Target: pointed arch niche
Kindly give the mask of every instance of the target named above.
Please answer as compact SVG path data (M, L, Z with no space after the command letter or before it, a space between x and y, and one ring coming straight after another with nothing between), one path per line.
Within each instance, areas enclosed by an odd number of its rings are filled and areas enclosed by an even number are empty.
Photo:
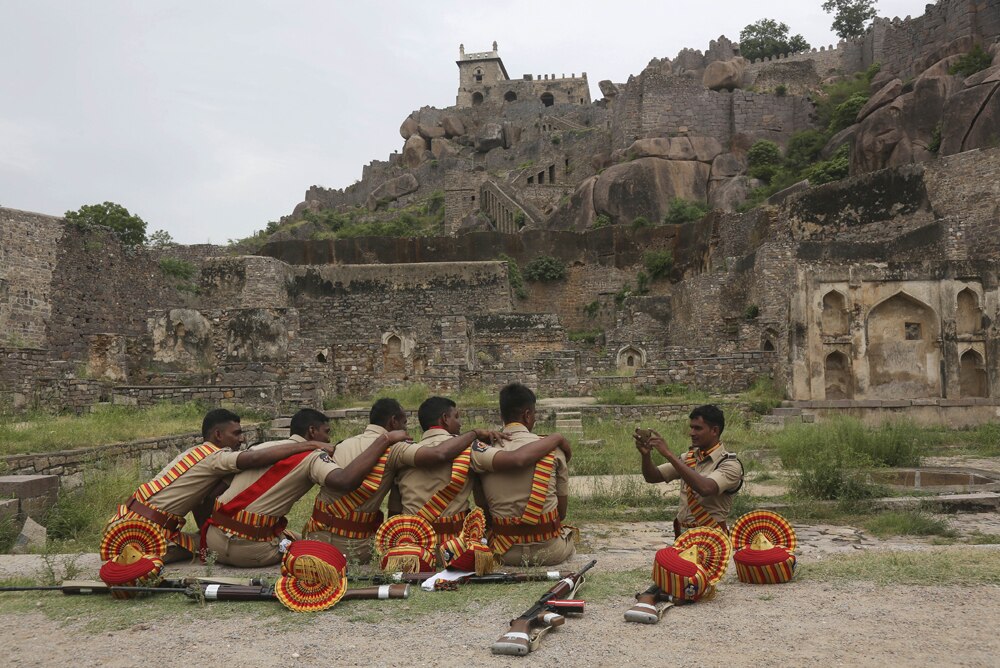
M634 370L640 368L645 365L646 357L645 351L640 348L631 345L627 345L619 350L616 357L616 365L619 370Z
M938 341L940 330L938 315L930 306L903 292L899 292L875 306L868 315L866 326L866 336L868 343L869 390L873 398L919 398L941 396L939 372L941 357Z
M825 399L853 399L853 377L850 359L843 352L833 351L826 357L824 367Z
M836 290L831 290L824 295L822 303L821 328L821 333L826 335L839 336L848 334L848 316L846 299L842 293Z
M969 288L965 288L958 293L957 298L956 323L956 333L959 335L971 335L981 331L982 327L982 309L979 302L979 297L974 291Z
M970 349L961 355L960 362L960 389L961 397L989 397L988 379L984 359L977 350Z

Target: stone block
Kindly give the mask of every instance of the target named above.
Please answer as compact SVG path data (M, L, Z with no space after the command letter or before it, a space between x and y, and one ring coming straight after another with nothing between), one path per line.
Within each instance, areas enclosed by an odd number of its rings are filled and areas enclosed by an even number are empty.
M911 400L881 400L881 406L885 408L899 408L910 407L912 404Z
M47 541L47 529L33 520L30 515L26 519L24 524L11 550L12 554L24 554L36 549L44 549Z
M59 485L59 478L54 475L7 475L0 477L0 496L6 497L27 498L46 495L50 495L54 498L58 491Z
M975 405L973 398L958 398L954 399L940 399L937 404L944 407L966 407Z

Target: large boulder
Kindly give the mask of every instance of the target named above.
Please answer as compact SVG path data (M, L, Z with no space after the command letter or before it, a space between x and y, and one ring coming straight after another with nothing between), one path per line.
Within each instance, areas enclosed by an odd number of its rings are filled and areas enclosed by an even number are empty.
M710 209L731 212L736 210L739 205L746 201L753 189L761 186L764 182L745 176L738 176L731 178L718 180L714 179L709 182L709 197L708 201Z
M654 157L672 160L695 160L703 162L711 162L724 150L716 139L708 137L660 137L637 140L626 149L625 155L633 159L639 158Z
M910 157L909 144L901 124L903 98L898 98L889 105L881 108L871 114L861 123L855 136L854 148L851 152L851 174L864 173L908 162Z
M998 72L993 76L987 76L982 82L959 91L949 97L945 106L942 124L940 152L943 156L979 148L993 146L1000 136L1000 75L1000 68L992 68Z
M456 137L463 135L466 133L465 127L463 121L457 116L453 114L446 114L441 121L441 126L445 134L444 136L450 139Z
M418 124L418 131L421 136L429 141L438 138L443 138L446 134L444 128L436 124L422 122Z
M480 153L487 153L495 148L501 148L505 146L504 128L499 124L493 123L489 123L484 125L475 138L475 150Z
M714 180L727 179L737 176L745 171L745 164L732 153L722 153L713 159L710 179Z
M428 148L427 141L419 134L413 134L404 144L401 160L403 166L411 169L420 165L423 161Z
M903 87L903 83L900 79L896 78L886 84L868 99L867 103L859 110L856 121L859 122L876 110L888 104L898 97L902 93Z
M452 155L456 155L459 151L457 146L447 139L443 138L435 138L431 140L431 152L435 159L438 160Z
M418 132L419 126L417 122L412 116L408 116L400 126L400 134L404 140L408 140L412 135Z
M573 230L586 230L593 226L596 216L594 209L594 186L599 177L595 176L584 180L566 203L554 212L545 225L550 229Z
M604 98L611 99L617 96L619 91L612 81L608 80L601 80L598 85Z
M369 196L366 201L366 205L370 210L374 210L381 204L393 201L405 195L416 191L419 187L419 183L414 175L408 173L384 183L377 187Z
M704 86L714 91L726 90L730 91L741 86L747 63L745 59L740 57L725 61L714 61L706 65L702 79Z
M666 160L655 158L642 158L626 163L612 166L598 176L593 188L593 205L595 212L608 214L615 221L628 222L640 216L644 216L654 222L661 221L669 209L671 200L679 198L703 203L707 202L707 190L710 167L704 163L693 161Z

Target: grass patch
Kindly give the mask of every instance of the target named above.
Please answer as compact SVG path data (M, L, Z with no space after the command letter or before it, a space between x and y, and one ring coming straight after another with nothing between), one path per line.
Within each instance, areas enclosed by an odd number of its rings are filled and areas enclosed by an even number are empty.
M1000 551L954 547L911 552L864 552L859 554L831 556L820 561L802 561L796 578L822 582L845 581L867 581L882 585L922 585L929 586L952 585L1000 584Z
M91 447L112 443L195 432L199 431L207 407L195 401L180 404L164 403L143 409L121 406L95 407L92 412L80 416L68 415L55 415L38 412L25 415L0 415L0 455L41 453L67 449ZM269 417L258 412L236 409L248 424Z
M915 536L939 536L952 538L957 535L955 531L949 528L946 522L925 512L917 511L904 511L900 512L880 512L862 525L875 535L881 538L900 535Z
M838 452L844 456L846 465L860 468L872 466L912 467L920 465L921 459L935 440L933 433L907 421L888 422L878 427L867 427L854 418L837 418L823 422L819 427L807 424L793 424L772 435L770 439L786 467L796 467L814 457L817 452Z

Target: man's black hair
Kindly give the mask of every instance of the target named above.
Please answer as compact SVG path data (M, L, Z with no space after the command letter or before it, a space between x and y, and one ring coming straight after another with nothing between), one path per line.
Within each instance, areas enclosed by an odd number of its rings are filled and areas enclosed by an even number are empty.
M240 416L229 410L220 408L211 410L205 415L202 425L202 435L205 440L208 440L213 430L220 425L229 422L235 422L239 423L241 420Z
M396 416L405 414L401 405L397 400L390 398L381 398L374 403L371 409L368 423L377 425L382 427L386 427L391 419Z
M694 419L700 417L707 425L718 427L720 437L724 429L725 421L723 411L715 405L708 404L696 407L689 415L689 419Z
M536 395L531 389L520 383L512 383L505 386L500 390L499 397L500 413L504 422L508 423L517 420L525 409L534 408L536 401Z
M441 426L440 421L441 416L445 414L451 409L456 407L456 403L449 398L437 396L433 396L425 400L420 406L418 410L418 417L421 429L425 431L435 426Z
M320 411L310 408L303 408L294 414L291 419L290 426L290 434L306 437L310 427L319 427L329 422L329 418Z

